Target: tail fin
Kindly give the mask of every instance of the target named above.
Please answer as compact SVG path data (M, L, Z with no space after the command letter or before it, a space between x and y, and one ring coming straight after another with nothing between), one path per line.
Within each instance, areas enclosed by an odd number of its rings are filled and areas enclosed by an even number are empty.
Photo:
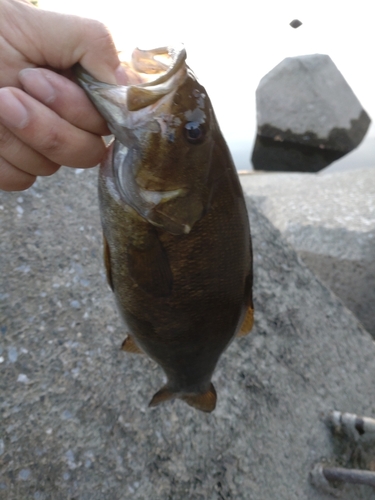
M185 402L189 405L201 411L207 412L211 412L215 409L217 397L216 392L212 382L208 391L204 393L190 394L176 394L170 391L166 385L159 390L153 397L150 403L149 402L149 407L154 407L158 405L163 402L173 399L177 397Z
M161 403L175 398L175 394L168 389L167 385L164 385L159 391L155 393L149 404L149 407L154 407L160 404Z
M189 395L191 394L181 396L180 399L184 400L187 404L201 411L206 412L211 412L215 409L216 405L217 396L216 391L212 383L211 383L208 391L204 393Z

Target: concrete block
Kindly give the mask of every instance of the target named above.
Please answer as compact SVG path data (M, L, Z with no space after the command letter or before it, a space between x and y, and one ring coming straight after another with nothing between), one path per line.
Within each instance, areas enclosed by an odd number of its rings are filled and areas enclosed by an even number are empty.
M308 266L344 303L359 319L367 330L375 337L375 167L348 171L319 174L257 174L240 177L244 191L256 201L263 212L293 247Z
M348 84L329 56L321 54L313 54L286 58L261 79L256 92L257 118L257 137L252 157L255 170L304 171L314 172L320 170L358 146L366 133L371 120Z

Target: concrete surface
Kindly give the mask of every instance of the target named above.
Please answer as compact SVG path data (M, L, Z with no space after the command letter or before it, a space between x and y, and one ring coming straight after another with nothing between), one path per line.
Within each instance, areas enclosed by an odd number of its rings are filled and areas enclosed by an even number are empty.
M315 174L260 174L241 177L243 187L246 193L256 199L263 212L294 248L312 271L343 300L345 304L360 320L365 327L375 338L375 167L350 171Z
M36 186L23 193L0 193L0 224L1 294L0 327L0 498L5 500L122 500L126 499L159 500L305 500L330 499L331 495L317 491L308 481L312 466L324 458L333 463L344 460L343 456L337 456L331 434L322 420L330 409L374 416L375 349L373 340L341 302L301 263L296 254L250 199L249 204L254 246L256 326L250 336L234 341L222 358L213 380L218 392L218 407L212 415L196 412L180 401L150 410L146 406L151 396L162 384L162 373L152 362L143 357L128 355L118 350L124 336L111 292L106 284L101 259L101 241L96 192L96 172L62 169L54 177L39 180ZM369 500L375 496L371 488L352 485L339 490L344 500Z

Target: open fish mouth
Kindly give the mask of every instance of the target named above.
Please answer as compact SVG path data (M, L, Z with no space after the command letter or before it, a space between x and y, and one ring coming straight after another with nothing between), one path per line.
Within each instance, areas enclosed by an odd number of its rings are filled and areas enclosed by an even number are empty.
M75 73L79 83L84 89L98 110L107 121L112 132L119 138L116 134L119 125L133 129L141 126L145 118L142 113L127 113L130 112L139 111L156 103L163 97L174 91L182 84L186 77L186 51L183 45L176 47L165 47L149 50L134 49L130 62L122 62L128 81L128 85L114 85L96 80L79 65L75 66ZM146 113L149 114L149 108Z

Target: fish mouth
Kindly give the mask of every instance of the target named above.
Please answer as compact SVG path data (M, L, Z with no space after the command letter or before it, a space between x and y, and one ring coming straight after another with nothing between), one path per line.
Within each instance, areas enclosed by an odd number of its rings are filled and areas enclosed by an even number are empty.
M185 68L186 50L182 45L178 47L165 47L149 50L143 50L136 48L133 52L131 62L131 68L129 63L124 63L125 70L132 69L136 71L136 76L142 82L130 85L127 94L127 103L129 111L135 111L153 104L163 96L171 92L175 87L175 80L179 81L173 77L179 73L181 69Z
M143 125L150 119L150 112L153 113L164 97L178 89L187 77L186 50L182 44L177 46L168 46L150 50L134 49L130 62L122 61L126 76L128 80L127 85L113 85L94 79L79 63L75 66L74 71L79 84L84 90L100 113L108 123L111 130L122 143L120 129L125 128L132 130Z

